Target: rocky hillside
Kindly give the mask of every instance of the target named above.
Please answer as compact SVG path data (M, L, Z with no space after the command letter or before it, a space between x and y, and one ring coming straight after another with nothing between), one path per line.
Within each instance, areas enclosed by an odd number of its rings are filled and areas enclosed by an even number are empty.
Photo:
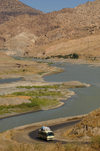
M9 18L13 16L17 16L23 14L37 15L43 13L41 11L34 9L30 7L29 7L21 2L17 0L0 0L0 23L4 23L3 22L8 20Z
M88 57L94 56L92 57L100 57L100 43L99 45L100 37L100 0L96 0L93 2L87 2L87 3L74 8L66 8L59 11L52 12L50 13L44 14L38 11L35 12L35 14L40 14L38 15L33 15L35 10L23 4L17 0L7 0L7 1L9 5L9 9L6 10L5 0L1 1L0 1L0 5L2 2L2 8L0 8L1 16L4 15L6 20L7 15L6 14L18 14L14 16L16 17L11 17L10 20L5 22L0 25L0 48L1 50L5 50L6 53L10 55L31 56L44 57L51 56L55 56L60 54L63 55L67 55L73 53L77 53L81 56ZM13 7L14 8L16 5L16 9L12 9L12 5ZM24 9L19 9L22 8Z
M83 138L87 139L86 138L88 139L94 136L100 136L100 109L98 109L92 112L84 118L81 122L77 124L72 128L68 131L65 132L65 135L68 137L69 136L74 139L75 137L75 139L77 138L81 139L79 138Z

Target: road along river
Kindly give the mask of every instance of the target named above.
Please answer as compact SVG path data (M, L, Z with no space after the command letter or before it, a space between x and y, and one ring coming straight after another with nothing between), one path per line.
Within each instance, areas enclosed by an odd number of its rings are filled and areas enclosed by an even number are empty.
M64 63L56 63L55 65L64 69L64 72L62 73L58 73L53 75L49 75L44 77L44 80L51 82L56 81L54 82L73 81L78 81L90 84L93 86L86 88L73 89L76 93L76 95L71 98L67 101L66 100L64 105L60 107L55 109L42 111L31 113L20 115L2 119L0 121L0 132L20 126L27 124L29 124L47 120L59 118L73 116L78 115L85 114L100 107L100 67L94 67L89 65Z

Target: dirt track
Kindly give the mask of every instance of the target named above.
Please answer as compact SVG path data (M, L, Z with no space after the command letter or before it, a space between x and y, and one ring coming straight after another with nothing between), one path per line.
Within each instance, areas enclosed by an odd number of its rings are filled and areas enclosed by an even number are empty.
M38 130L40 127L38 124L37 126L27 127L24 129L19 130L15 131L14 135L13 135L12 139L20 143L49 143L46 141L42 140L37 137L38 131ZM54 140L49 142L50 143L57 143L55 142L67 143L67 140L64 139L59 137L59 135L63 129L63 132L65 128L66 129L76 124L81 121L81 119L77 119L75 120L67 121L65 122L53 125L50 125L50 128L54 131L55 137L55 139Z
M82 120L73 120L75 121L71 121L59 124L50 126L50 127L54 132L56 134L56 131L59 130L60 131L62 129L66 128L66 129L70 126L72 126L81 121ZM32 139L40 142L40 141L44 141L42 140L37 137L38 133L38 129L36 129L36 130L29 133L29 137ZM58 137L57 139L55 135L55 138L53 142L59 142L66 143L66 141L60 139L59 141Z

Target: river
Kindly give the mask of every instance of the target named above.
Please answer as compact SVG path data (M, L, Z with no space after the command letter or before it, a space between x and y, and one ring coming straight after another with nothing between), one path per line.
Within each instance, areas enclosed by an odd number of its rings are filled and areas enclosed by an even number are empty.
M0 120L0 132L20 126L37 122L44 121L52 119L60 118L65 117L73 116L78 115L85 114L100 107L100 67L94 67L89 65L81 64L82 65L78 64L62 63L55 63L54 66L56 66L60 67L64 69L64 72L46 76L43 78L47 81L51 82L55 81L55 82L74 81L78 80L76 81L84 82L92 85L90 86L92 87L84 88L71 89L76 92L76 96L75 94L73 97L66 101L64 105L56 109L49 110L45 111L41 111L27 114L11 117L3 119Z
M0 79L0 84L10 83L20 81L24 79L21 77L17 78L10 78L4 79Z

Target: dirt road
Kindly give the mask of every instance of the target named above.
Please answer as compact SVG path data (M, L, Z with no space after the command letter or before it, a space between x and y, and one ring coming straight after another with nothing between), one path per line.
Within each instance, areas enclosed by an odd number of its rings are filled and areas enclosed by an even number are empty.
M75 120L67 121L65 122L53 125L50 125L51 130L53 130L55 135L55 139L52 141L47 142L47 141L39 139L37 136L38 132L38 130L40 127L41 126L37 126L29 127L28 129L28 127L24 129L17 131L15 133L12 138L14 140L20 143L57 143L55 142L67 143L67 140L59 137L59 135L61 132L62 130L64 133L64 129L66 129L76 124L81 121L81 119L77 119Z

